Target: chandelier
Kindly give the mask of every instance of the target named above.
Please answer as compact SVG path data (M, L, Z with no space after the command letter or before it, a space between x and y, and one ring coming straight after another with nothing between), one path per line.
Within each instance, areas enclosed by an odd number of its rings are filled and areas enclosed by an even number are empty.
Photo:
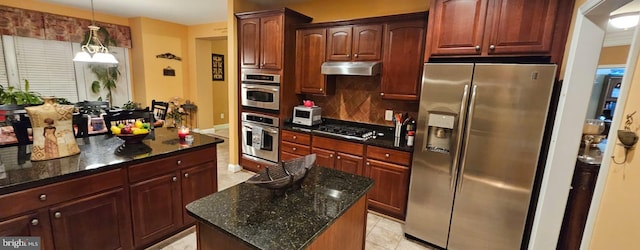
M103 45L99 38L97 32L101 28L95 25L95 16L94 11L93 0L91 0L92 18L92 25L88 26L89 30L89 36L85 44L81 48L82 51L77 53L73 59L73 61L78 62L101 63L114 64L118 64L118 60L109 52L108 48Z

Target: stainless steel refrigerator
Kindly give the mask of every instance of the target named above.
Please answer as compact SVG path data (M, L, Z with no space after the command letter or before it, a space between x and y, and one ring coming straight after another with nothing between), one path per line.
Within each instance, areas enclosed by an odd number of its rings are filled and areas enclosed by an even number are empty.
M422 89L410 185L405 233L440 247L454 250L479 249L520 249L534 183L556 69L556 65L526 64L472 64L428 63L424 66Z

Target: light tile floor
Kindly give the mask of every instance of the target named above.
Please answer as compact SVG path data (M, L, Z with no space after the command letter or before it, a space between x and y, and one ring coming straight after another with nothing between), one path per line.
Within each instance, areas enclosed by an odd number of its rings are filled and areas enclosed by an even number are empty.
M404 238L403 228L403 223L393 220L372 212L369 212L367 216L367 231L365 249L378 250L417 250L424 249L429 250L434 249L427 246L422 243ZM222 190L242 182L254 175L252 172L242 170L242 171L235 173L228 171L227 168L229 155L228 132L221 130L216 130L215 135L225 138L225 142L218 145L218 189ZM150 250L155 250L159 249L164 250L196 250L196 242L195 227L192 227L165 240L147 249Z

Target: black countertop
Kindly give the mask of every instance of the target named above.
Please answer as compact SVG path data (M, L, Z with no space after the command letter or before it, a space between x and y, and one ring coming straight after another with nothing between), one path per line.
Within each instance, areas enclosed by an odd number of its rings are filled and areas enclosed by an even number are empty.
M279 195L272 191L250 184L242 183L192 202L186 206L187 212L201 222L223 231L239 239L252 246L261 249L301 249L306 247L325 230L349 208L368 192L373 185L373 180L344 172L317 166L310 169L300 188L291 190Z
M206 147L223 142L225 140L193 132L194 141L190 144L179 140L176 129L166 128L157 128L145 138L141 144L135 144L127 145L124 149L118 150L124 141L112 135L99 135L76 139L81 152L80 154L46 161L31 162L29 152L32 145L6 147L0 148L0 195L52 183L92 174L173 155Z
M382 136L377 136L364 141L346 138L338 136L333 136L322 133L315 132L319 126L303 126L291 123L285 123L281 128L281 129L298 132L307 133L311 134L315 136L319 136L352 142L361 143L367 145L377 146L386 148L408 152L413 152L413 146L407 146L406 141L403 137L396 141L394 135L394 127L352 122L346 122L358 126L367 127L379 133L385 134ZM326 121L333 122L345 122L347 121L331 120L327 119Z

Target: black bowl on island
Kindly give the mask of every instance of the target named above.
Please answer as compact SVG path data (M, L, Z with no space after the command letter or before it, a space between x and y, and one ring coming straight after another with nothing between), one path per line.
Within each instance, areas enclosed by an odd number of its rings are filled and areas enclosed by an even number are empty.
M119 138L123 140L125 144L138 144L142 142L142 140L150 133L147 133L143 134L121 134L115 135Z

